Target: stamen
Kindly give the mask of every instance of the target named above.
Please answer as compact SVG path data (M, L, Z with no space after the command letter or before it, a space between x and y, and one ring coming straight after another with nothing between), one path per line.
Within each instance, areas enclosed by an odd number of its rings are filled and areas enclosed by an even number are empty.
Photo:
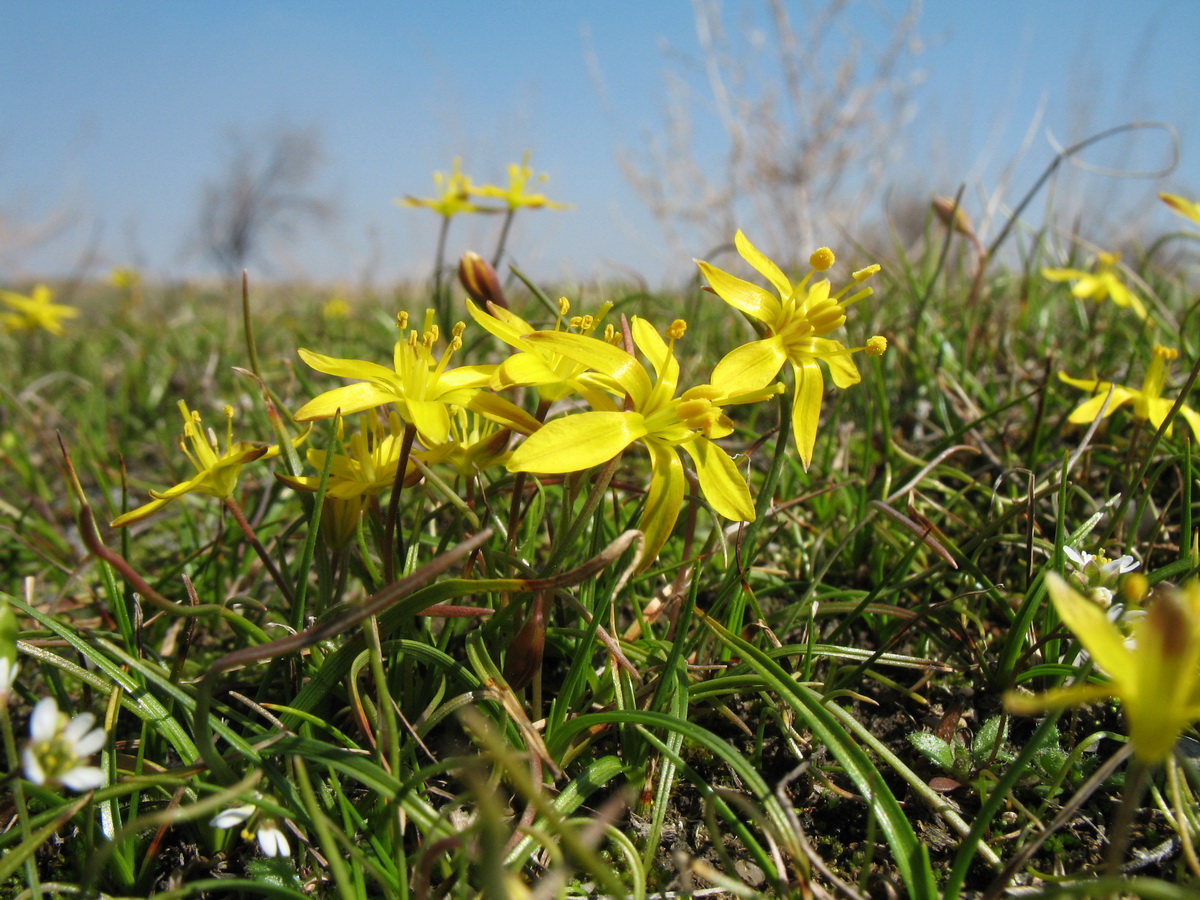
M834 265L835 261L835 256L831 249L827 247L821 247L810 256L810 264L815 271L826 271Z

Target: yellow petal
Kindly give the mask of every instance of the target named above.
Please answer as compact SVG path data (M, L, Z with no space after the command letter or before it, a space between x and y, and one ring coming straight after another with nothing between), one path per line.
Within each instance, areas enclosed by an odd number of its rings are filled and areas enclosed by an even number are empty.
M824 359L830 370L832 379L836 387L844 389L857 384L861 381L861 376L848 350L838 341L830 339L817 338L812 340L813 349Z
M543 356L536 352L522 352L513 354L502 362L493 376L492 385L493 389L503 389L512 387L555 384L563 377L547 363Z
M1136 663L1125 643L1125 637L1115 625L1109 621L1104 612L1097 604L1077 593L1057 573L1049 573L1045 578L1053 605L1064 625L1075 634L1096 663L1112 679L1114 686L1131 685L1136 675Z
M735 246L742 257L774 286L781 298L788 298L793 292L793 287L790 281L773 261L767 257L753 245L739 228L735 235Z
M404 404L408 419L416 429L427 447L447 442L449 436L450 418L446 405L440 401L420 400L410 398Z
M686 479L677 452L671 447L652 441L646 444L652 463L652 478L639 528L645 533L644 555L638 571L644 570L653 562L670 536L678 517L685 493Z
M1059 282L1078 279L1086 277L1089 273L1080 270L1067 268L1042 268L1041 273L1042 277L1050 281Z
M110 523L110 527L115 528L123 527L143 520L152 516L171 502L171 499L156 499L144 505L119 516Z
M519 433L530 434L540 429L541 423L526 411L503 398L485 391L480 391L466 404L466 408L479 413L490 420Z
M310 367L322 373L339 377L370 381L377 380L387 383L394 381L397 376L393 370L372 362L360 360L334 358L315 353L301 347L297 353Z
M746 483L737 467L726 453L704 437L699 437L692 441L684 443L682 447L692 458L702 493L718 514L733 521L753 521L755 517L754 505Z
M723 358L713 370L711 383L726 395L735 395L758 390L765 387L777 376L787 359L787 355L782 339L778 335L762 340L750 342L734 349Z
M1043 693L1032 695L1011 691L1005 693L1003 699L1006 710L1017 715L1032 715L1052 709L1086 705L1111 696L1113 692L1111 684L1078 684L1062 688L1053 689Z
M644 318L633 316L630 326L633 340L635 344L651 363L660 384L669 387L669 393L673 394L679 379L679 364L667 344L655 329Z
M349 415L389 403L399 399L394 391L387 390L368 382L360 382L331 390L319 395L300 408L294 415L295 421L302 422L332 417L340 411L343 416Z
M652 386L646 371L636 359L622 349L595 338L574 333L539 331L528 336L528 340L540 348L555 352L582 365L612 377L621 385L622 389L632 397L636 406L642 406L650 393Z
M796 396L792 413L792 424L796 446L806 472L812 459L816 436L819 425L824 388L820 367L815 360L810 359L794 366L796 385Z
M521 471L554 474L580 471L609 461L635 440L648 434L643 417L635 412L601 412L581 413L554 420L544 425L514 450L507 467L512 473Z
M1160 193L1159 197L1176 212L1200 224L1200 203L1189 200L1182 196L1165 193Z
M769 325L773 325L778 322L782 314L781 302L774 295L760 287L723 271L703 261L696 261L709 285L720 298L733 307Z

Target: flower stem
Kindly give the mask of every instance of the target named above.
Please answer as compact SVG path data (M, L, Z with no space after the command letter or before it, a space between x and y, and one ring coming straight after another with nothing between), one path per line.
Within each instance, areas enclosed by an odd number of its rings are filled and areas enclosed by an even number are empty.
M397 522L400 497L409 459L416 434L416 427L410 423L406 423L395 477L389 502L385 524L385 535L383 553L384 576L385 582L390 583L395 580L396 564L397 557L404 558L403 538L397 538Z
M2 731L6 756L15 771L19 761L8 705L8 695L0 697L0 731ZM24 796L22 779L16 776L12 781L12 790L22 842L28 842L33 840ZM31 853L25 860L25 868L27 880L33 900L41 900L42 894L36 865L35 854Z
M497 269L504 252L511 225L515 214L515 208L510 207L507 211L504 219L494 255L491 264L493 269Z
M231 512L250 544L262 561L272 579L290 605L294 605L295 597L291 588L271 559L268 553L257 537L256 533L237 502L233 497L225 498L224 504Z

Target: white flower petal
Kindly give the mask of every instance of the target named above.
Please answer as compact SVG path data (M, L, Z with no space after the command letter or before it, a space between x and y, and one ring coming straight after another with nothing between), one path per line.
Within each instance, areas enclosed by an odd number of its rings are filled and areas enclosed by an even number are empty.
M103 729L94 729L74 742L73 751L77 758L87 759L100 750L106 744L106 734Z
M77 766L58 777L59 781L67 788L79 792L97 789L105 785L105 773L100 768L89 766Z
M69 746L75 746L81 737L91 729L95 721L95 716L89 712L84 712L74 717L63 730L62 734Z
M210 827L225 829L234 827L246 821L254 811L255 807L248 804L221 811L210 822Z
M290 857L290 847L286 838L281 830L273 824L258 828L257 834L258 842L263 853L269 857Z
M41 743L51 740L57 735L59 728L59 714L57 704L54 698L49 696L40 700L35 706L30 721L30 732L31 738L34 742Z
M1064 546L1063 550L1068 559L1078 567L1082 568L1090 561L1091 555L1084 552L1080 552L1069 546Z
M7 658L0 658L0 700L5 699L10 693L20 668L19 664L14 660L10 660Z
M34 785L41 786L45 784L46 778L45 773L31 747L27 746L23 752L23 761L26 778Z

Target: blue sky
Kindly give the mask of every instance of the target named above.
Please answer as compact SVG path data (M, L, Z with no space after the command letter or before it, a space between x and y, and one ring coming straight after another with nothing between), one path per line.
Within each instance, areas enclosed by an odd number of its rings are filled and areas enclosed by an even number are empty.
M328 157L314 192L336 203L337 220L273 251L264 275L307 277L350 284L422 276L430 266L436 232L433 214L397 207L395 197L432 192L431 173L459 154L476 181L503 181L505 166L530 149L535 170L548 172L547 194L575 205L569 212L536 211L520 219L511 247L523 266L541 278L639 272L653 281L687 271L622 175L616 153L641 147L648 132L661 129L665 70L682 71L663 45L692 56L698 49L692 5L674 0L605 0L597 3L445 2L190 2L186 0L5 0L0 10L0 282L72 271L90 250L97 275L114 264L136 264L158 278L212 273L204 258L187 252L203 181L219 175L231 128L253 133L279 123L320 128ZM1179 130L1181 164L1167 180L1120 181L1123 190L1146 198L1161 189L1200 193L1200 132L1191 123L1200 105L1200 2L1153 0L1140 12L1117 0L926 0L918 27L925 49L915 59L923 76L903 158L889 169L885 185L951 193L966 181L970 208L977 217L1015 158L1007 200L1012 203L1053 155L1048 133L1061 141L1133 119L1165 120ZM1096 149L1086 160L1101 167L1156 169L1168 155L1163 133L1146 131ZM864 41L881 40L877 10L898 15L908 4L879 0L851 5L845 25ZM455 222L450 249L491 251L495 221ZM698 156L720 160L715 124L700 117L696 134ZM1105 176L1080 174L1074 186L1104 197L1118 182ZM754 13L748 3L726 0L730 28ZM63 226L53 237L33 242L28 235L57 221ZM803 37L804 10L820 4L789 4Z

